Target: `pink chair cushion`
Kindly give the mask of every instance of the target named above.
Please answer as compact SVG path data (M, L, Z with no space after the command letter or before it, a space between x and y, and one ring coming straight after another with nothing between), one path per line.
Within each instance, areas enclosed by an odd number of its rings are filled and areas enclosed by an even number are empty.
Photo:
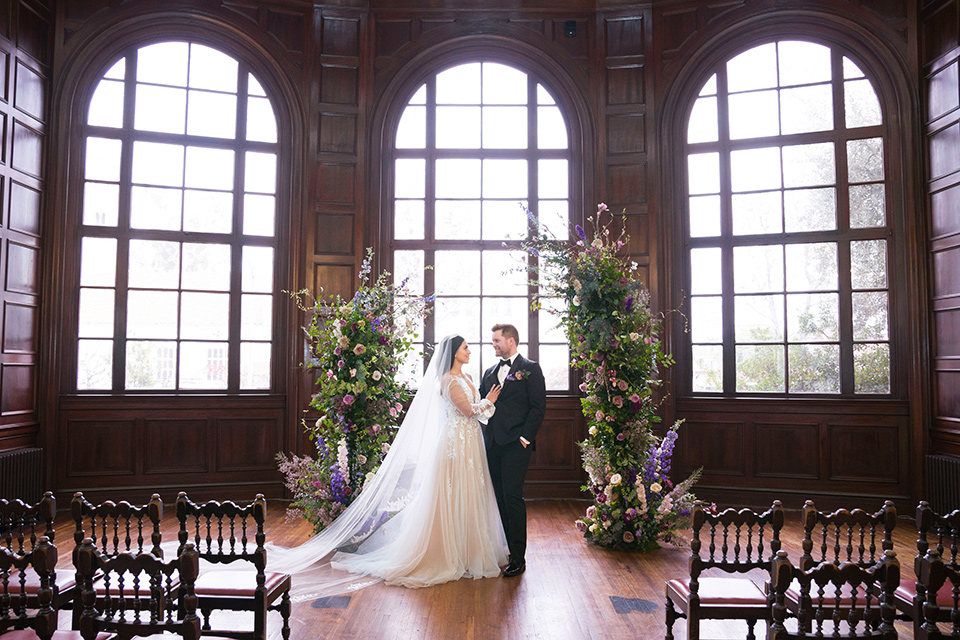
M201 571L195 585L196 595L215 596L238 596L251 595L256 588L256 571ZM265 587L267 592L271 592L285 581L289 581L289 574L266 572L265 577Z
M57 572L56 577L56 583L60 592L64 592L76 587L75 572L71 570L62 570ZM26 571L26 580L25 584L27 593L32 595L38 593L40 586L40 579L38 574L32 570ZM19 571L12 571L10 579L11 589L19 589Z
M32 629L24 629L20 630L15 630L7 632L2 635L3 640L39 640L36 632ZM79 631L63 630L56 630L52 636L52 640L83 640ZM96 640L108 640L114 636L110 633L102 632L97 635Z
M895 600L899 603L903 603L908 606L912 606L913 600L916 595L916 579L902 578L900 585L895 592ZM939 590L937 596L937 606L950 608L953 606L952 587L952 583L948 580Z
M767 600L762 588L748 578L724 577L700 577L698 592L701 606L743 606L754 605L766 607ZM667 586L684 600L689 602L690 596L690 578L668 581Z

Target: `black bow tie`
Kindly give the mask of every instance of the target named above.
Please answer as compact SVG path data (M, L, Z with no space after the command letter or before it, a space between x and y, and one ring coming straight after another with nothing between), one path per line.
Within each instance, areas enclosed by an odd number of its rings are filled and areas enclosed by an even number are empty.
M501 360L499 364L499 367L508 366L512 365L511 364L510 360Z

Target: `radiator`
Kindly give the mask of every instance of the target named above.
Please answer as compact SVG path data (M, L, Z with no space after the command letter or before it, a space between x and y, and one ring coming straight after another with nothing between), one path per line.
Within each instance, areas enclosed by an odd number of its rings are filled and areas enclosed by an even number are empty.
M946 514L956 509L960 509L960 458L938 455L927 455L926 460L926 473L927 499L935 513Z
M19 498L28 504L33 504L39 501L43 495L43 448L27 448L0 453L0 498L11 500Z

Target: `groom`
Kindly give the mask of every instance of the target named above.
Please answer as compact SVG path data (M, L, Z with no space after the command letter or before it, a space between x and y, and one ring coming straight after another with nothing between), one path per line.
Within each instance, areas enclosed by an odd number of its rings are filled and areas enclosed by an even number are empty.
M544 416L546 402L545 381L539 364L518 354L519 333L511 324L498 324L492 327L494 352L501 360L485 372L481 380L480 393L482 398L496 385L502 385L502 392L495 404L496 412L488 421L484 433L489 466L498 506L510 553L509 563L503 573L504 577L519 576L525 569L526 529L526 511L523 495L523 486L532 451L535 449L535 438Z

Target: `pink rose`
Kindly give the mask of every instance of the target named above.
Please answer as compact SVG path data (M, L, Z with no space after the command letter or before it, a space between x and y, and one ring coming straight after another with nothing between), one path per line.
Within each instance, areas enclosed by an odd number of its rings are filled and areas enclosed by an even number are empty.
M631 532L627 531L623 533L623 541L628 544L634 542L635 538L633 534Z
M578 532L583 533L587 532L587 525L582 520L578 520L575 522L575 526Z
M604 418L604 414L602 411L598 410L595 415L595 416L597 420L601 420Z
M353 352L357 355L362 355L366 350L365 346L362 344L358 344L354 347Z
M587 390L586 384L585 383L581 383L579 386L579 388L582 392L586 392Z
M629 397L629 400L633 403L638 403L640 402L640 398L638 394L634 394Z
M628 383L624 380L620 380L618 384L619 389L623 391L625 391L628 387Z
M354 368L350 369L350 377L352 378L356 376L356 371L358 371Z
M348 406L353 404L356 398L352 395L348 394L344 396L342 400L343 404Z
M586 512L586 516L591 519L595 518L596 512L596 507L592 505L591 505L587 508Z
M623 406L623 402L624 402L622 397L618 395L619 396L615 396L612 400L613 404L617 406L618 408Z
M343 368L345 364L346 363L342 360L339 360L337 363L337 367L339 368Z
M397 411L395 407L391 407L389 410L389 412L392 417L396 417L397 415Z
M371 429L372 429L373 433L377 433L380 431L381 427L379 424L374 424Z

